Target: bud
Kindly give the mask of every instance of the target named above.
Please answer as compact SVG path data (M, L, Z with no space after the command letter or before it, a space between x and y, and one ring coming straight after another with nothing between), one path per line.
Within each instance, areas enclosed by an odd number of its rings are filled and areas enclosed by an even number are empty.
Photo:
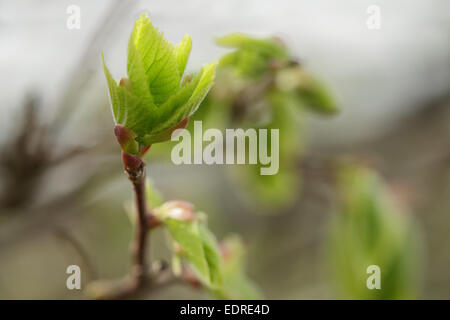
M119 144L120 144L121 148L125 153L132 154L137 154L139 151L139 144L135 139L137 136L133 131L123 126L124 125L117 124L114 129L114 133Z
M175 200L166 202L161 206L155 210L157 211L157 215L163 215L163 217L170 218L182 221L193 221L195 218L194 207L191 203L183 201Z
M122 151L122 159L125 169L127 172L131 172L135 171L142 166L143 166L144 162L137 156L126 153Z

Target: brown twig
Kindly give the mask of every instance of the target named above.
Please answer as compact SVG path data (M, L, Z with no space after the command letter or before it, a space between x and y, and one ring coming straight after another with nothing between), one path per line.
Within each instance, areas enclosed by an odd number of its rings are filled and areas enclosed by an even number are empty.
M137 220L135 226L135 236L131 247L132 253L132 260L131 275L134 280L135 286L138 287L142 285L145 281L147 276L146 247L147 249L148 216L148 210L146 202L145 187L145 163L138 157L123 153L122 157L124 165L125 171L133 187L135 202L137 210Z
M126 299L137 295L141 291L155 280L151 277L146 256L146 249L148 245L148 241L147 236L149 229L155 227L159 224L157 220L153 218L151 212L147 209L145 186L145 163L137 156L122 152L122 159L125 171L133 187L134 192L135 204L137 211L134 236L131 246L131 253L132 259L130 273L123 279L119 281L109 282L102 281L91 284L89 291L92 297L99 299Z
M126 174L132 185L134 191L135 205L137 212L135 227L135 234L131 246L131 254L132 258L130 272L126 277L118 281L98 281L91 283L88 287L86 292L89 297L96 299L123 299L134 298L151 289L159 288L180 281L184 282L198 288L200 283L186 267L181 274L177 276L170 269L166 263L155 263L149 268L150 264L146 258L146 249L148 245L147 233L151 230L159 226L161 222L147 206L146 200L145 181L146 171L145 164L139 156L129 154L122 151L122 160Z
M158 290L176 283L183 283L191 286L195 288L200 288L201 284L195 279L190 271L185 268L182 269L182 272L179 276L174 274L168 264L157 260L147 272L152 274L151 278L148 277L140 280L130 275L118 281L108 281L102 280L91 283L88 288L88 297L100 300L112 300L137 298L144 294Z

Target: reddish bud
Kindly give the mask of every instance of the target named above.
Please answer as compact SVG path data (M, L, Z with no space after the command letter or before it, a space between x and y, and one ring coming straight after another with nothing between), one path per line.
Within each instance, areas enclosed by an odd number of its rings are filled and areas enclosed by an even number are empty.
M126 153L122 151L122 160L126 171L134 171L140 167L144 164L142 160L137 156Z
M117 124L114 129L114 133L119 144L124 152L134 154L138 153L139 148L139 144L138 143L135 139L137 136L132 130L120 124Z

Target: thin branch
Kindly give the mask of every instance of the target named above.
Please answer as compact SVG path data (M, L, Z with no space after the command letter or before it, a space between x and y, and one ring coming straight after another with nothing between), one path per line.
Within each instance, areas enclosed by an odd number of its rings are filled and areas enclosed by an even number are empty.
M147 230L148 232L147 219L148 215L147 208L145 190L145 166L143 163L139 167L131 171L126 169L127 174L133 186L135 200L137 211L137 220L135 226L135 235L132 246L132 275L138 279L138 285L145 280L147 267L145 254L147 245Z
M72 235L62 226L57 226L54 230L55 236L63 240L72 247L79 256L87 272L88 277L88 281L96 280L97 274L89 256L79 241Z
M147 208L145 186L145 163L138 157L122 152L122 159L125 171L133 187L137 214L135 226L135 234L131 246L131 253L132 259L130 272L126 277L118 281L99 281L91 284L88 290L88 294L96 299L123 299L130 298L136 295L146 286L154 280L149 277L149 272L146 258L147 236L149 228L153 226L149 218L150 214Z
M91 283L87 290L88 297L100 300L110 300L129 299L141 297L143 295L177 283L185 284L197 289L202 288L201 284L195 277L190 270L183 265L181 275L175 275L167 263L157 260L147 272L152 274L151 278L147 277L139 282L136 278L131 275L129 275L123 279L114 281L102 280Z

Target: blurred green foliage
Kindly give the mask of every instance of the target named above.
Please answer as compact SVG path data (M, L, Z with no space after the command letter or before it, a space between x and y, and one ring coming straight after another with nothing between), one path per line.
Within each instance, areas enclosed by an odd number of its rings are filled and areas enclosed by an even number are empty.
M260 77L263 74L268 72L268 68L275 58L280 63L287 63L289 58L287 50L274 39L259 39L238 33L234 33L218 38L215 42L220 46L237 50L225 55L221 58L219 66L222 67L232 67L237 75L241 77L256 78Z
M327 250L328 254L328 268L331 272L339 298L352 299L408 299L417 298L420 280L419 265L419 237L418 232L408 213L395 202L389 189L376 173L364 167L349 164L345 164L338 168L338 206L336 214L332 220ZM371 265L379 266L381 273L381 289L368 289L366 282L371 275L366 269Z
M276 38L255 38L241 34L231 34L217 39L217 44L235 50L220 58L215 85L207 97L196 119L219 118L216 114L220 114L222 127L231 128L279 129L279 147L280 171L274 175L261 175L259 170L262 164L230 167L230 173L242 187L242 192L248 201L258 205L262 212L274 212L281 207L290 205L296 198L300 186L299 161L304 151L302 121L308 111L321 114L333 114L337 112L336 104L322 83L316 79L302 66L292 56L282 41ZM267 150L271 155L271 146L268 142ZM218 125L210 120L211 125Z
M154 206L153 211L167 229L168 233L168 238L173 255L172 268L175 274L179 275L183 268L182 264L185 260L204 286L209 289L212 295L220 299L258 299L262 297L255 285L248 278L245 273L245 248L240 238L236 235L229 236L223 241L218 243L215 237L209 230L206 223L206 214L202 212L194 213L194 208L192 204L181 201L174 201L162 202L162 197L148 180L146 192L148 202Z
M214 85L199 109L192 117L187 129L193 131L193 120L203 120L203 130L210 128L226 129L231 128L279 129L279 172L274 175L260 175L261 164L228 166L228 173L239 189L243 200L258 208L261 213L278 213L280 208L291 205L298 196L301 184L300 177L299 162L305 151L304 142L303 121L308 113L333 115L337 112L336 103L325 86L300 64L294 58L281 40L276 38L256 38L241 34L230 34L216 40L217 44L234 50L220 58ZM166 157L175 142L152 146L152 153ZM271 154L270 136L265 151Z
M262 299L262 295L256 285L249 279L245 273L246 264L245 263L245 247L240 236L232 234L225 238L221 243L221 249L223 257L223 286L218 290L213 290L213 295L220 299L248 299L252 300L257 299Z
M187 260L195 271L198 277L207 287L214 288L220 288L222 285L222 261L217 242L213 234L207 228L206 224L202 221L192 212L186 212L194 209L192 208L185 208L191 204L184 204L178 201L176 202L167 202L154 210L159 218L167 229L169 233L171 243L173 243L174 253Z

